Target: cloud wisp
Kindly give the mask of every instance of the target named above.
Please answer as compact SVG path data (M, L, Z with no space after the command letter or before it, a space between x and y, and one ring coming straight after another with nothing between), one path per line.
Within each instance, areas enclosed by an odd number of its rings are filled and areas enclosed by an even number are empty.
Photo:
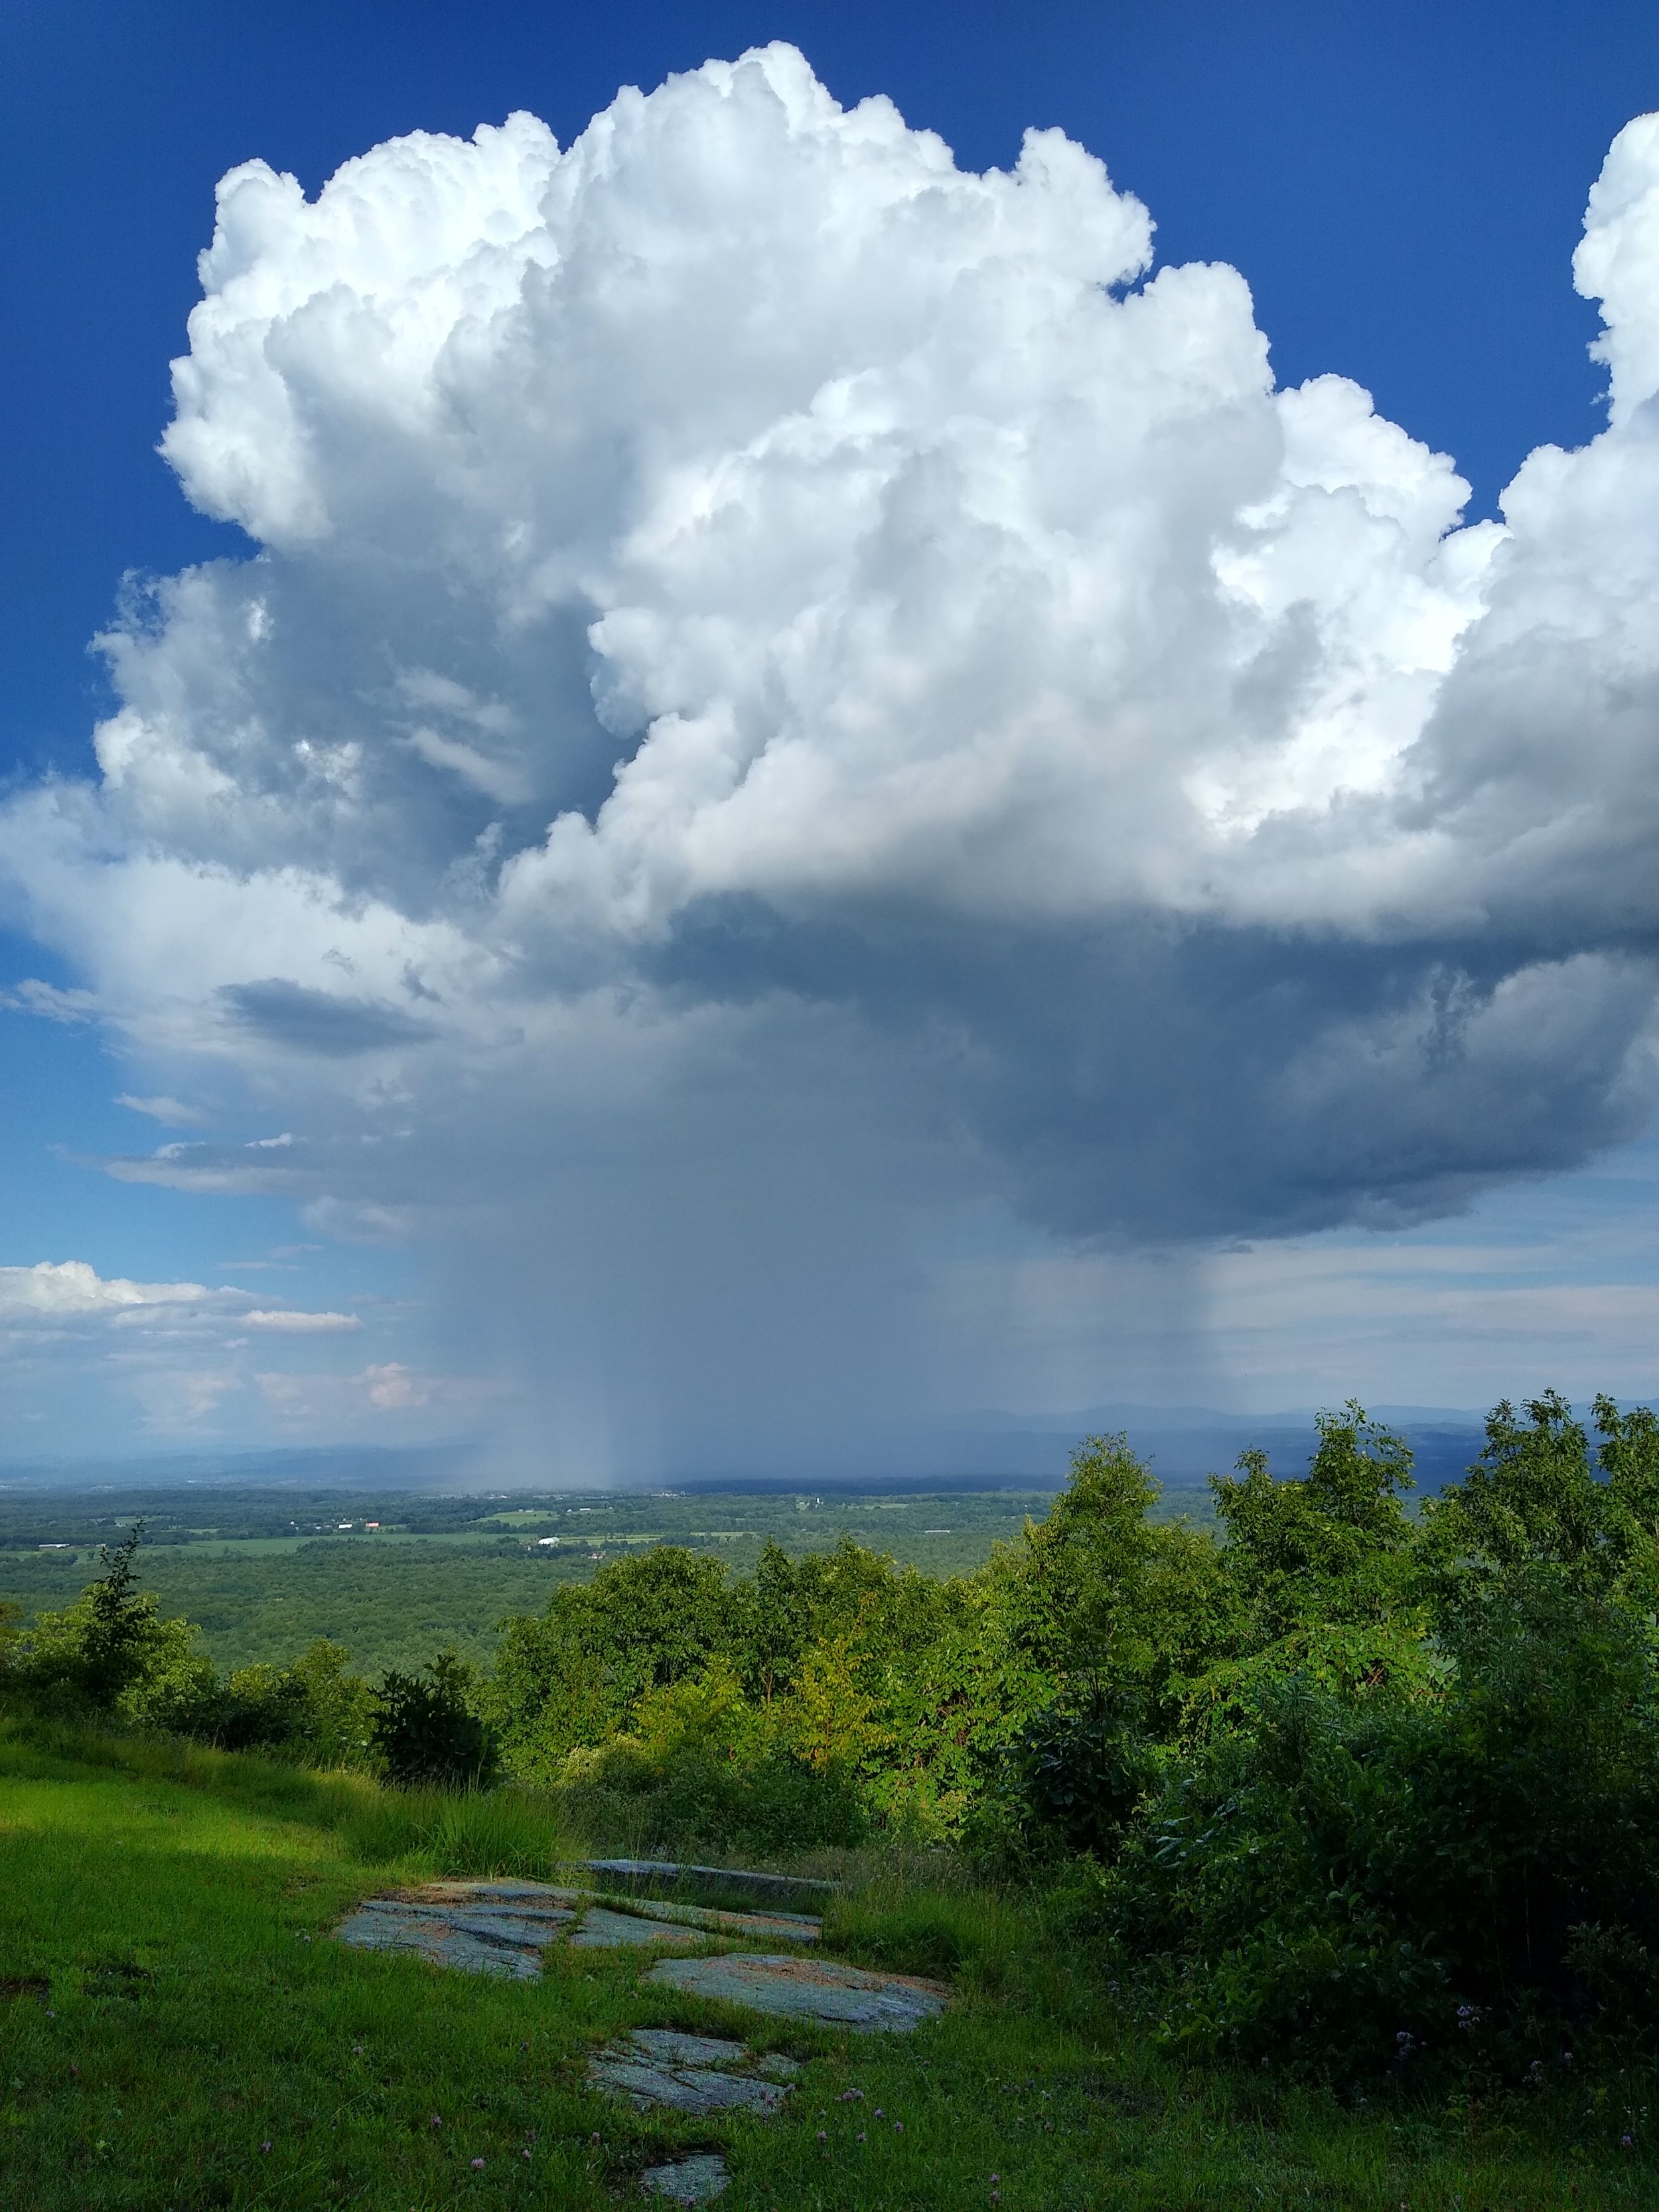
M257 161L224 179L164 452L197 506L242 525L261 550L137 591L103 642L122 704L97 734L100 779L18 793L0 814L0 868L28 926L80 970L85 990L26 998L53 1018L106 1021L165 1088L138 1108L185 1123L193 1090L237 1088L304 1132L290 1154L178 1145L115 1172L198 1188L287 1190L328 1233L423 1237L457 1328L526 1377L556 1370L578 1455L658 1463L690 1434L727 1455L844 1407L849 1375L873 1407L902 1405L928 1224L989 1206L1059 1241L1170 1246L1431 1218L1503 1182L1563 1170L1644 1126L1654 1103L1659 694L1659 118L1622 131L1592 192L1575 281L1603 307L1608 423L1583 451L1530 455L1492 522L1461 526L1465 484L1340 375L1276 390L1244 279L1224 265L1153 268L1150 215L1060 133L1030 132L1014 170L974 176L880 99L842 111L790 47L775 46L619 97L568 149L526 114L464 141L416 134L349 161L315 199Z
M229 1286L209 1286L192 1282L148 1283L121 1278L102 1278L86 1261L70 1261L0 1267L0 1328L58 1328L109 1321L125 1327L177 1327L180 1322L236 1329L252 1328L291 1334L336 1333L357 1329L362 1324L356 1315L292 1308L260 1308L252 1294Z

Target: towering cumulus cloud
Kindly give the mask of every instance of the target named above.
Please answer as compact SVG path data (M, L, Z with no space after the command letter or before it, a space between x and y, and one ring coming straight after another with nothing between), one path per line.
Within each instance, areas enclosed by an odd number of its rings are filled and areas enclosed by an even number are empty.
M858 1389L893 1406L928 1212L1001 1205L1052 1236L1173 1243L1426 1217L1498 1180L1560 1168L1639 1127L1653 1100L1659 785L1659 118L1621 132L1592 196L1576 280L1605 305L1609 427L1582 452L1532 454L1492 524L1458 527L1467 486L1339 376L1275 391L1244 281L1226 266L1152 267L1149 216L1060 133L1031 132L1012 173L969 174L881 99L842 111L792 49L778 46L619 98L567 151L526 114L461 141L415 135L349 161L314 200L258 161L226 177L164 450L192 501L257 539L257 556L194 568L133 599L105 642L122 705L97 733L101 781L25 793L4 814L0 856L37 933L63 951L155 1082L277 1098L299 1133L280 1158L176 1144L125 1173L295 1191L322 1226L361 1234L402 1223L437 1252L458 1327L586 1405L596 1434L717 1436L739 1374L809 1421Z

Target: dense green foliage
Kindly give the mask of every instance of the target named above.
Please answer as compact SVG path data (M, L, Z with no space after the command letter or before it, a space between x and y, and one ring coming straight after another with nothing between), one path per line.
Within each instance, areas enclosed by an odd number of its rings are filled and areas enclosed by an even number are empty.
M387 1780L396 1786L429 1785L458 1790L489 1788L499 1765L494 1733L469 1707L469 1671L453 1654L444 1653L419 1676L388 1672L374 1699L369 1736L370 1753Z
M1212 1522L1160 1520L1155 1483L1121 1437L1088 1440L1052 1510L971 1575L933 1577L852 1540L799 1554L768 1542L741 1575L707 1552L649 1545L553 1583L543 1607L505 1620L493 1665L473 1673L451 1656L368 1686L334 1645L221 1678L179 1622L134 1594L130 1546L66 1612L40 1617L4 1661L14 1691L52 1710L99 1709L129 1723L320 1764L359 1763L393 1780L507 1780L553 1796L580 1826L629 1847L790 1855L883 1838L884 1848L951 1849L1063 1900L1077 1950L1173 2053L1279 2061L1319 2076L1535 2082L1552 2069L1648 2061L1659 1989L1659 1420L1596 1401L1597 1445L1556 1396L1494 1411L1477 1466L1413 1516L1409 1452L1355 1407L1323 1419L1307 1474L1279 1480L1256 1454L1215 1483Z

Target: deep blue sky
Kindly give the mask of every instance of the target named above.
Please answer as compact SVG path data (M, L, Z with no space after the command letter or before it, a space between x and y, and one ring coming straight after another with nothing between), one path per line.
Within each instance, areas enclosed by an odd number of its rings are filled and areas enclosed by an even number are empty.
M1530 447L1582 443L1599 427L1593 309L1571 292L1570 264L1587 193L1615 131L1659 100L1659 9L1612 0L1585 5L1170 0L1157 6L867 4L867 0L586 9L480 0L465 9L424 1L9 0L0 27L0 240L7 309L0 398L9 431L0 464L0 775L83 771L106 693L87 642L106 619L125 570L167 571L246 542L191 513L154 449L168 415L167 361L180 351L219 175L256 155L316 189L342 160L415 127L462 133L527 106L568 143L617 90L775 37L793 40L843 103L880 91L947 139L965 167L1010 163L1026 125L1061 125L1151 207L1159 259L1225 258L1248 277L1283 381L1335 369L1370 386L1382 411L1457 459L1484 513ZM90 1034L0 1014L1 1265L84 1255L106 1273L192 1272L285 1232L281 1208L246 1200L233 1226L214 1201L112 1184L63 1158L155 1139L110 1101L121 1079ZM37 947L0 935L0 988L30 973L70 982ZM380 1262L344 1254L338 1267L360 1281Z

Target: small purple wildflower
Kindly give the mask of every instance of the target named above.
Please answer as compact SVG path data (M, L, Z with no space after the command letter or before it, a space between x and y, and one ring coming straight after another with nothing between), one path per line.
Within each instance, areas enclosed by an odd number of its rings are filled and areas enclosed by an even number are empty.
M471 2161L472 2171L483 2171L485 2161L483 2157L474 2157Z
M261 2154L268 2154L271 2152L273 2146L271 2142L268 2140L261 2142L259 2148Z

